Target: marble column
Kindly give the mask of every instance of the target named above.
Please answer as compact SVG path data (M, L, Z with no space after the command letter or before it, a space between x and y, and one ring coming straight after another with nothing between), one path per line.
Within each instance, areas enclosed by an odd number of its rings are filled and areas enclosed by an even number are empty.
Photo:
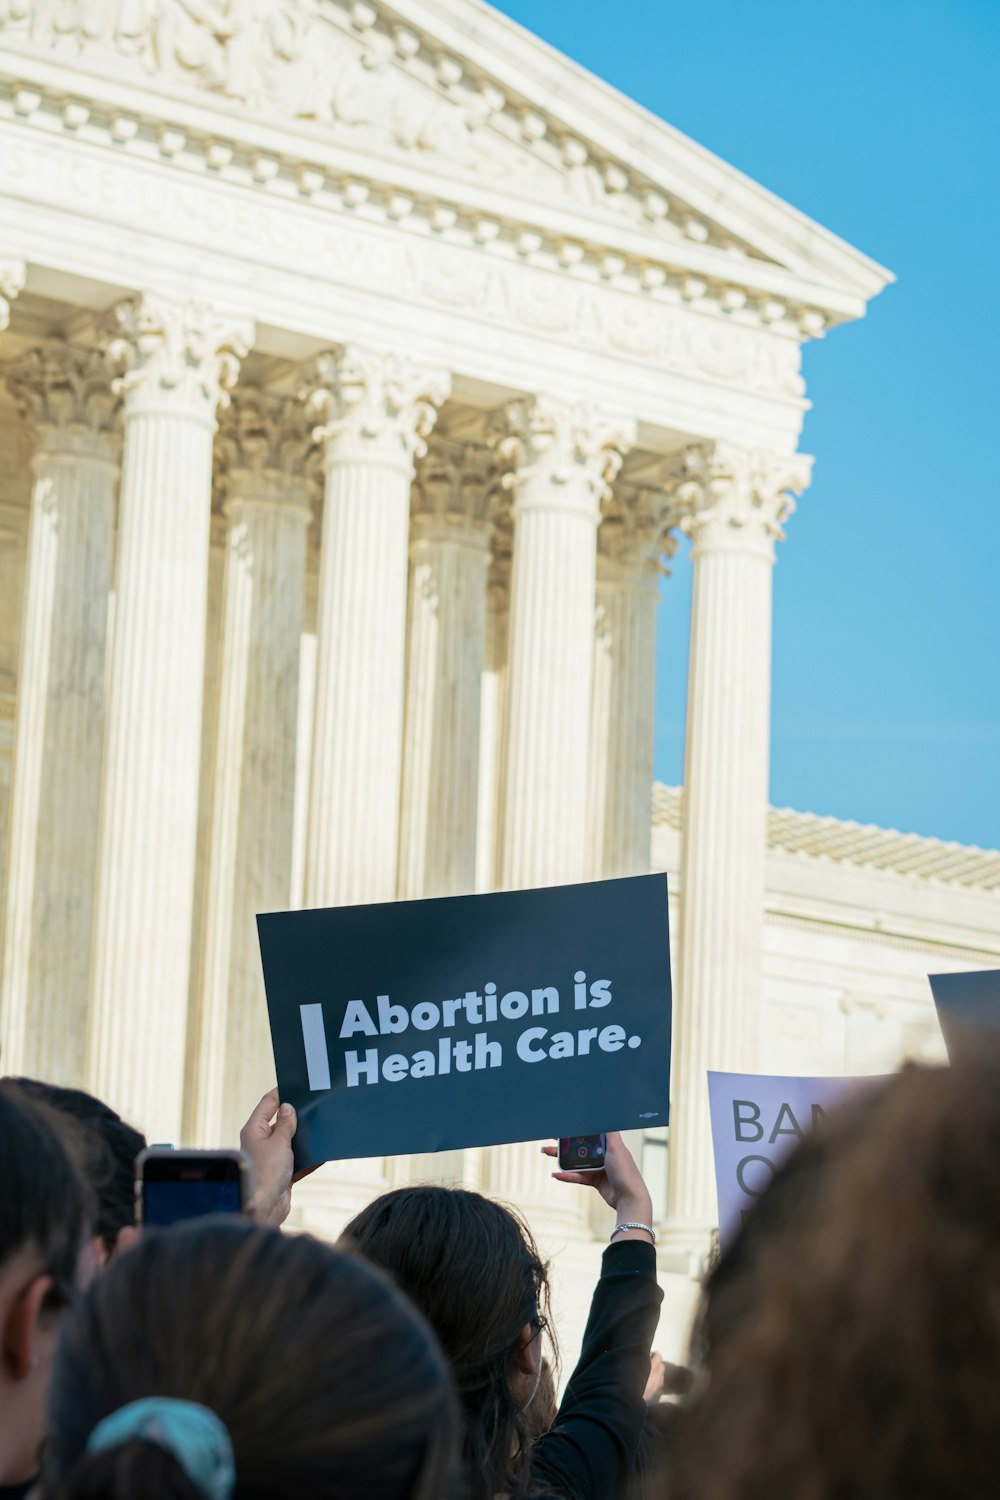
M13 662L0 662L0 909L4 900L4 876L8 843L8 818L12 767L16 690ZM20 525L8 523L0 507L0 586L4 591L0 596L0 625L20 615L16 596L20 574L19 562L14 555L20 553L22 545ZM4 257L0 259L0 336L6 331L9 325L12 303L23 287L25 276L25 262ZM0 1051L0 1071L4 1069L3 1056Z
M420 369L397 354L349 348L320 357L310 398L324 452L325 492L318 619L316 695L306 867L306 904L313 906L364 903L396 899L397 887L404 689L410 493L414 467L450 386L444 373Z
M717 1215L706 1078L708 1069L754 1071L761 1021L761 975L769 763L772 571L783 522L793 508L792 495L808 483L810 461L796 455L779 457L720 444L687 452L678 466L676 494L691 539L694 571L686 741L681 876L681 920L674 1022L668 1240L677 1247L703 1252Z
M514 466L508 478L514 495L514 533L505 742L506 747L499 871L503 888L523 888L572 882L586 877L586 809L592 678L597 529L601 502L634 436L634 424L611 420L590 409L543 396L508 408L505 435L498 444L499 455Z
M513 465L507 481L513 496L514 534L506 678L503 777L500 793L498 884L506 890L566 883L586 879L586 809L592 678L597 535L601 504L635 433L631 424L611 421L586 406L573 406L544 396L508 407L497 445L500 460ZM486 1174L490 1192L514 1202L532 1218L559 1226L559 1232L582 1241L590 1238L585 1190L552 1191L551 1164L534 1142L487 1152Z
M217 448L227 521L220 682L204 942L197 1092L197 1135L203 1142L234 1142L252 1103L274 1084L274 1067L255 921L257 912L287 908L291 901L293 820L300 641L302 628L307 529L311 518L309 487L304 475L309 436L300 402L273 400L249 390L238 394L221 420Z
M100 352L56 341L28 351L8 369L7 384L34 433L33 486L22 624L4 924L0 1046L4 1071L43 1077L57 1084L80 1086L83 1076L104 722L106 631L113 556L114 512L120 442L110 374Z
M205 665L202 694L202 736L199 769L199 792L189 969L188 1012L181 1139L191 1144L208 1146L221 1143L200 1137L200 1067L202 1024L203 955L207 914L207 889L214 796L214 777L221 667L222 623L225 562L228 522L222 513L217 478L214 474L206 604Z
M450 384L444 372L419 368L401 355L347 347L319 358L308 401L320 423L315 435L321 443L325 473L324 511L317 610L317 650L304 903L312 907L394 900L397 896L404 699L410 497L415 461L421 456ZM308 1196L319 1226L345 1220L387 1186L382 1159L339 1162Z
M114 618L106 734L87 1062L88 1086L159 1141L176 1139L181 1122L199 779L213 440L217 408L235 382L239 360L251 341L252 328L225 323L205 308L145 296L120 303L109 319L108 356L122 368L125 425Z
M499 832L502 821L502 798L510 592L513 543L513 525L509 491L494 490L492 508L493 520L490 563L487 575L484 662L480 694L480 720L476 857L476 892L488 892L497 888Z
M653 485L619 484L605 501L598 537L595 640L590 744L588 809L589 875L595 879L648 873L650 867L651 801L653 774L656 644L656 615L663 556L674 552L668 496Z
M489 489L491 470L489 450L435 437L416 473L410 516L410 567L398 897L404 899L472 893L475 888L480 702L485 646L487 565L489 561Z

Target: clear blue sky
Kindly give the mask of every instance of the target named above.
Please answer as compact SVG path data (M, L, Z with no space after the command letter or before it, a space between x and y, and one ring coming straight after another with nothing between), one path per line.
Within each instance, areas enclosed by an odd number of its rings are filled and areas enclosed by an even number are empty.
M898 278L861 320L806 348L805 373L813 406L801 445L816 456L815 478L791 523L776 568L771 797L775 804L1000 848L1000 224L1000 0L518 0L502 0L497 7L892 270ZM679 555L660 605L656 774L675 783L681 775L691 563Z

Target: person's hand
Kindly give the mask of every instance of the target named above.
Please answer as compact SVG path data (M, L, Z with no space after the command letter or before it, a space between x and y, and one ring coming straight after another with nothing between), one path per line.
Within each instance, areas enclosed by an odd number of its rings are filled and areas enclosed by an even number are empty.
M650 1353L650 1369L643 1395L644 1402L648 1405L656 1403L664 1393L665 1365L662 1355L655 1350Z
M291 1142L296 1130L296 1112L291 1104L279 1102L279 1094L276 1087L264 1096L253 1111L240 1133L240 1145L252 1162L254 1176L253 1215L262 1223L278 1227L287 1219L291 1204L291 1188L295 1175Z
M635 1222L648 1225L652 1222L652 1204L650 1195L637 1164L618 1132L609 1132L606 1136L605 1167L600 1171L570 1172L556 1171L552 1175L557 1180L594 1188L615 1211L618 1222ZM624 1231L616 1240L627 1238L649 1239L640 1231ZM543 1154L553 1158L558 1156L557 1147L542 1146Z

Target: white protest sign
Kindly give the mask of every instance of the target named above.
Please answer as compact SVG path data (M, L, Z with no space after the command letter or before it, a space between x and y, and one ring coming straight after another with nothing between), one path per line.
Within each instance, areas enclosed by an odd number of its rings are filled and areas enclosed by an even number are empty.
M768 1186L779 1163L827 1111L871 1080L862 1078L761 1075L709 1071L708 1083L718 1199L720 1243L723 1251L737 1234L744 1214Z

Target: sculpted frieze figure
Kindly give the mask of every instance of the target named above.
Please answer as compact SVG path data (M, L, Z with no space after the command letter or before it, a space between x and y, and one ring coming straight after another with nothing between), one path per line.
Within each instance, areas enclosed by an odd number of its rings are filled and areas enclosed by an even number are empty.
M524 129L524 112L488 79L463 72L445 76L421 50L419 38L407 31L408 45L399 45L399 29L353 10L350 16L327 0L0 0L0 35L43 50L114 53L148 72L243 103L252 110L321 123L365 145L390 148L452 163L472 174L484 174L543 195L554 193L676 239L681 233L662 194L632 184L623 166L593 159L585 143L552 130L543 116L531 111L532 129Z

